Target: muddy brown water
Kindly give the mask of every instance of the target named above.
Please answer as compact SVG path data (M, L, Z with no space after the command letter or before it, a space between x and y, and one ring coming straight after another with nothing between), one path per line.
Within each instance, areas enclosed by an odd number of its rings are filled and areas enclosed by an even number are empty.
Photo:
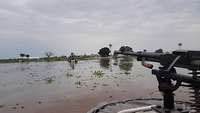
M99 59L95 60L81 61L75 65L71 65L67 62L51 62L29 63L0 64L0 113L85 113L93 107L97 105L102 102L107 102L115 100L120 100L134 98L142 98L161 97L161 95L157 88L157 81L155 76L151 75L151 71L143 67L134 58L132 59L121 59L117 60L109 59ZM196 99L193 100L194 97L198 98L198 95L193 96L188 88L180 88L176 93L176 100L188 101L192 101L197 104ZM99 75L93 73L100 73Z

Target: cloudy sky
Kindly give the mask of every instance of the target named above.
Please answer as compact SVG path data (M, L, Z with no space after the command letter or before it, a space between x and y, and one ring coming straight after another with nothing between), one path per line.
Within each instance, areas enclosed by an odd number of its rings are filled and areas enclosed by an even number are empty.
M45 51L51 51L58 55L63 55L68 54L73 51L78 54L91 53L96 53L99 48L106 46L111 42L113 45L113 49L117 49L122 45L129 45L135 50L139 50L146 49L150 51L160 48L171 51L178 48L176 43L182 42L184 49L193 49L200 50L200 0L0 0L0 58L15 57L21 52L29 53L33 56L43 56Z

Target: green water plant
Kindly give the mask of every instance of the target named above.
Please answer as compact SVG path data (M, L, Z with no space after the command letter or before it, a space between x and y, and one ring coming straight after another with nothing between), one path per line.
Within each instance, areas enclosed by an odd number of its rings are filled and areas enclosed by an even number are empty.
M81 81L78 81L74 83L77 85L81 85L82 84Z
M56 78L56 76L51 76L44 79L45 80L47 84L50 84L54 82Z
M73 74L69 73L66 73L66 77L69 78L69 77L73 77Z
M100 78L104 77L105 72L104 74L103 71L99 70L97 70L93 72L93 75L95 75L95 77Z

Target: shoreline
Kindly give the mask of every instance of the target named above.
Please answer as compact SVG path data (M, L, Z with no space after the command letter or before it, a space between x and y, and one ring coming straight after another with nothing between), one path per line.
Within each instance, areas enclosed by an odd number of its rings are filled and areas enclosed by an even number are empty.
M32 58L28 59L29 58L25 59L20 58L6 59L0 59L0 64L15 63L22 63L37 62L50 62L63 61L67 61L67 57L62 57L64 56L59 57L55 56L56 57L48 57L50 58L46 57L40 58L36 58L30 59ZM78 56L77 59L78 61L87 60L93 60L98 58L95 56L85 55L87 56Z

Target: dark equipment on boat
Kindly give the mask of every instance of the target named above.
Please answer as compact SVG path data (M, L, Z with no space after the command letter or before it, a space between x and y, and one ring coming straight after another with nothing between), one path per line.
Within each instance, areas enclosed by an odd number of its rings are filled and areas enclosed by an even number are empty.
M143 51L135 52L126 52L116 51L115 50L114 55L121 54L126 55L137 56L137 60L140 61L144 60L146 61L159 62L162 66L167 67L169 67L173 61L177 58L176 62L173 65L173 67L185 68L191 70L200 70L200 51L188 51L184 50L186 51L174 51L171 53L163 53L147 52L141 52Z
M200 69L200 51L184 51L178 50L180 51L174 51L171 53L164 53L148 52L144 51L136 52L127 52L115 51L113 56L117 56L118 54L136 56L138 61L142 61L142 65L148 68L152 69L152 73L154 76L155 74L159 84L158 86L159 90L163 93L163 107L159 108L155 108L155 110L161 113L165 113L166 110L168 110L168 113L183 113L174 108L176 108L176 107L174 103L174 94L173 92L175 91L181 86L197 87L200 88L200 77L198 76ZM192 72L188 73L192 75L185 75L176 73L176 71L175 67L187 69L191 71ZM153 65L145 62L147 61L156 62L161 64L161 68L160 66L159 69L153 69ZM191 112L186 110L184 113L188 113ZM186 85L182 83L187 83L187 85Z

